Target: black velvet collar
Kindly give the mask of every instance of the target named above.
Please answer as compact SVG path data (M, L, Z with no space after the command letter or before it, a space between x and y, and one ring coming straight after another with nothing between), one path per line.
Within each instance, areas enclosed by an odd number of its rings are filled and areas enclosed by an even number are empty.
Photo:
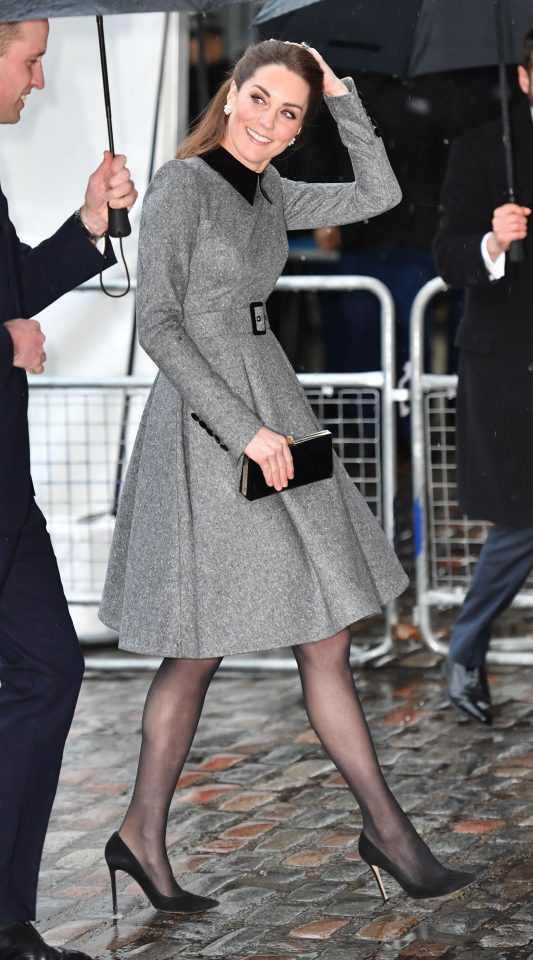
M262 176L244 165L223 147L219 146L199 157L224 178L234 189L238 191L249 204L253 206L258 184L264 198L271 202L264 190L262 184Z

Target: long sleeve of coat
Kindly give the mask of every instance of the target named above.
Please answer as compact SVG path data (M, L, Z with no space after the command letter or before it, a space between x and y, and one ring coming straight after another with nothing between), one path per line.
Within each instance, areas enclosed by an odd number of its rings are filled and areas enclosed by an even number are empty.
M72 215L54 235L33 249L21 243L9 218L7 201L0 189L0 531L19 530L27 513L31 489L27 410L28 386L24 370L13 366L13 345L10 334L2 324L19 317L28 318L38 313L61 296L115 261L111 245L107 245L105 258L83 234Z
M0 324L0 391L3 389L8 380L13 368L13 342L8 330L4 328L3 324Z
M139 342L161 371L200 417L206 420L237 461L251 439L263 424L246 402L236 394L205 358L185 328L183 307L199 224L199 201L197 186L185 164L171 163L163 167L154 178L144 200L139 246L137 311ZM176 191L176 176L180 177L179 203L175 203Z
M340 137L349 153L353 169L354 181L345 183L309 183L281 178L284 211L287 230L314 229L322 226L339 225L361 221L378 215L397 205L401 199L401 190L388 159L383 142L361 102L352 79L344 78L348 91L345 95L325 98L328 107L338 126Z
M482 237L491 229L493 210L491 190L486 180L486 161L476 155L479 147L474 137L467 135L456 140L451 147L447 171L441 195L441 206L442 216L440 228L434 239L433 252L437 271L448 285L459 288L484 285L491 283L481 252Z
M106 269L117 262L111 244L107 239L103 257L96 247L83 235L72 215L51 237L41 242L38 246L31 248L18 241L19 249L18 265L19 269L19 284L21 296L22 315L28 317L38 313L66 293L97 274L102 269Z
M73 289L116 262L112 247L108 239L103 257L91 242L83 236L72 215L52 236L33 248L20 241L13 225L7 217L7 205L3 195L0 201L5 210L0 209L0 215L4 215L3 231L6 244L5 258L6 280L0 289L0 391L6 386L13 371L13 344L10 334L3 327L4 322L18 317L29 318L39 313L65 293Z

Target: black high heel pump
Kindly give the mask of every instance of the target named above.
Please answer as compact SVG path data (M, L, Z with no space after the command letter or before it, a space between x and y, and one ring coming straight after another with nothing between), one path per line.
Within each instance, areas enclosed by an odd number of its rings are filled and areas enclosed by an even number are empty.
M110 873L114 915L117 914L116 872L121 871L133 878L140 886L154 908L163 912L180 913L192 913L203 912L218 906L218 901L185 891L176 896L165 896L157 890L139 862L117 833L114 833L107 843L105 850L105 857Z
M368 839L365 834L361 833L358 846L360 857L372 870L384 902L388 899L384 884L380 872L380 867L393 877L407 894L414 899L445 897L462 889L473 883L476 878L475 874L449 869L439 864L440 869L428 883L413 883L403 874L399 865L395 864Z

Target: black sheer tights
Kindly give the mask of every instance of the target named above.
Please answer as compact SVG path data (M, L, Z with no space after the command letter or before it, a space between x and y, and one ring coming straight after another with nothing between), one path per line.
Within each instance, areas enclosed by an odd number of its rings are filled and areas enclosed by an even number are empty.
M349 661L350 645L349 631L345 630L329 639L293 647L301 679L305 708L311 724L326 751L346 781L362 812L364 834L401 869L403 875L413 883L426 885L437 882L449 872L434 857L404 813L385 782L355 686Z
M346 781L362 811L364 832L370 841L399 866L406 880L416 884L438 883L447 872L435 859L399 806L384 780L354 683L349 661L350 635L346 630L326 640L293 647L301 679L305 706L311 724L328 754ZM121 837L140 862L159 891L168 897L179 894L180 888L174 878L166 851L166 833L168 813L177 782L193 740L209 684L220 663L220 659L165 659L151 685L143 716L141 753L133 796L120 832Z
M142 743L136 780L131 803L119 832L123 840L140 862L160 893L167 896L177 896L181 890L174 878L166 850L166 833L169 808L176 786L194 737L209 684L222 659L166 659L162 663L151 685L144 709L142 727Z

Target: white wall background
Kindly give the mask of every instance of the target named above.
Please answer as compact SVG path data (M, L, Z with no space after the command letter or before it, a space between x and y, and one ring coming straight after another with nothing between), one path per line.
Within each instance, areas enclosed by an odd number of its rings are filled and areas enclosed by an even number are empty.
M51 21L48 50L43 61L46 83L44 91L32 91L18 125L1 127L0 176L20 238L33 245L52 233L82 203L88 175L96 168L108 143L95 18L63 18ZM116 152L125 153L140 196L131 216L132 234L123 244L131 274L135 275L139 217L148 174L164 23L162 13L107 17L105 25ZM97 292L71 292L39 316L47 337L47 375L76 376L120 375L126 372L133 308L133 295L114 301ZM174 155L177 139L178 29L183 33L184 19L172 14L171 42L168 51L156 167ZM154 371L148 358L137 348L136 372L145 373ZM122 264L105 273L105 279L124 276Z

